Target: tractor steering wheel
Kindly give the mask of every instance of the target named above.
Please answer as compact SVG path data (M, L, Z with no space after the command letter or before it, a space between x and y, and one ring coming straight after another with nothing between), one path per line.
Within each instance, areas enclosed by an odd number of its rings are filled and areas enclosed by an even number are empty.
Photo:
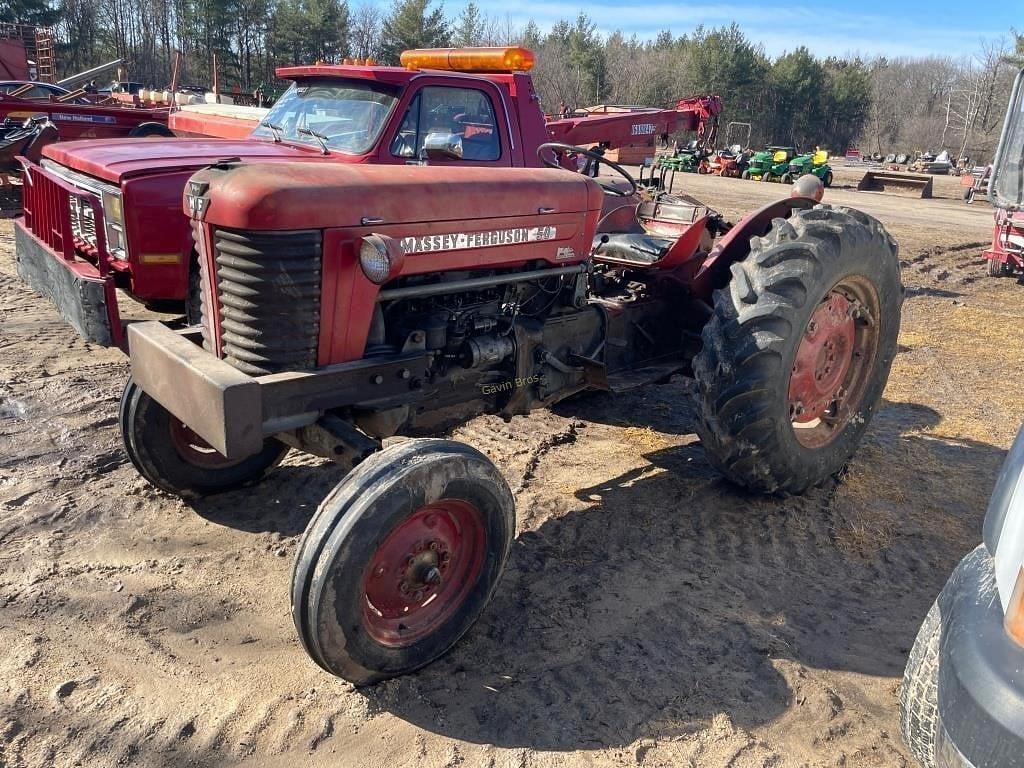
M624 191L595 177L594 181L599 184L606 193L614 196L629 197L637 193L638 187L636 180L620 165L606 158L600 153L590 149L559 142L548 142L537 146L537 156L546 167L568 170L555 159L550 159L544 155L546 151L551 151L555 157L562 153L569 152L589 158L597 163L606 165L624 178L629 184L629 191Z

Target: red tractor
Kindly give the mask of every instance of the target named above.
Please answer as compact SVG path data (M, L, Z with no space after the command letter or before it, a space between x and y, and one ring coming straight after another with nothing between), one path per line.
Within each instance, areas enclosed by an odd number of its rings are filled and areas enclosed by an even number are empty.
M184 311L190 324L199 321L199 272L189 222L180 209L181 195L191 173L218 160L235 157L253 161L405 165L421 163L428 152L433 166L539 167L535 148L548 139L578 144L598 142L614 147L668 130L710 130L721 106L716 96L682 101L675 110L650 110L558 120L546 125L528 70L533 66L533 53L522 48L405 51L402 67L382 67L371 62L278 68L278 77L295 81L250 135L242 140L199 138L65 142L46 148L41 162L25 161L24 218L15 223L18 272L33 289L51 299L65 318L84 337L100 345L125 345L116 291L118 287L155 310ZM439 152L426 147L428 140L442 143L450 136L459 152Z
M698 431L710 463L740 486L767 493L799 493L840 471L851 457L878 406L897 347L902 297L897 244L877 221L856 210L820 205L821 181L805 176L788 195L732 224L700 201L656 191L643 193L625 169L584 147L549 142L535 149L546 168L455 168L444 162L413 166L221 161L191 176L183 198L199 256L202 326L177 332L156 321L128 326L131 369L119 415L126 453L147 482L181 498L214 493L261 480L292 448L330 459L350 471L323 501L302 537L291 579L293 621L306 651L326 671L361 685L410 672L445 654L479 617L499 582L515 532L514 497L498 470L477 449L432 436L481 413L524 414L586 390L618 391L684 374L695 377L700 402ZM565 171L557 157L566 153L608 166L619 180ZM428 140L428 155L455 158L459 139L449 135Z
M994 277L1007 276L1021 273L1024 269L1024 211L1013 211L997 207L994 215L995 221L992 243L983 253L988 265L988 274Z

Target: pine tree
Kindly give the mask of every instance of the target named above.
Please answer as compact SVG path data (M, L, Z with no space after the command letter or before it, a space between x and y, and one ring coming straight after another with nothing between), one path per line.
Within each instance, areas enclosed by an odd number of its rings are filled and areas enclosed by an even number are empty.
M455 22L454 44L459 47L469 47L482 45L482 39L484 35L485 21L478 6L470 0Z
M451 33L442 8L428 10L432 0L396 0L391 15L385 19L382 32L382 58L385 63L398 64L401 51L415 48L448 47L451 43Z
M4 22L44 26L50 26L57 22L59 17L59 11L54 9L47 0L0 0L0 22Z

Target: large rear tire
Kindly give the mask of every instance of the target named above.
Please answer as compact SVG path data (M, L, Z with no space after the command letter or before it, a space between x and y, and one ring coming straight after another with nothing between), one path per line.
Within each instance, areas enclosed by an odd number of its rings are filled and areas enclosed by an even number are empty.
M939 650L941 635L941 616L937 601L932 606L920 628L908 660L899 694L901 731L904 741L923 768L935 768L935 746L939 722L938 709L938 682Z
M877 220L852 209L821 206L796 212L790 219L776 219L766 237L752 239L749 256L731 266L732 280L714 295L714 314L703 330L703 348L694 361L694 372L702 400L697 429L710 462L735 484L763 492L799 493L840 471L854 452L880 400L897 347L902 297L897 245Z
M227 491L259 480L282 460L290 448L274 438L267 438L260 453L238 460L229 460L217 452L129 379L121 399L119 417L124 446L129 458L140 474L154 486L179 497L189 498Z
M515 531L514 500L505 480L487 457L467 445L437 438L404 441L371 456L354 470L324 500L302 537L292 574L291 598L293 621L306 652L325 670L360 686L410 672L444 655L467 631L486 607L503 572Z

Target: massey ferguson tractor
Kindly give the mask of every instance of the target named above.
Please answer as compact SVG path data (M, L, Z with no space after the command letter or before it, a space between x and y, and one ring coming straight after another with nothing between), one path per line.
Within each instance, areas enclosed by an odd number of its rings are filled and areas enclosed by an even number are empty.
M535 59L529 50L513 48L404 52L401 67L382 67L368 61L353 64L301 66L277 69L277 76L294 82L249 137L242 139L178 138L64 142L47 148L41 160L25 159L24 217L15 224L18 272L30 287L52 300L64 318L85 338L97 344L123 346L125 342L116 288L158 311L183 311L190 325L199 321L199 272L188 219L182 215L180 201L189 175L217 160L235 157L252 161L407 165L422 162L428 138L458 137L461 155L433 155L432 165L499 167L540 167L535 148L545 141L618 147L679 130L712 135L722 103L714 96L683 99L672 109L589 115L546 123L528 73Z
M515 531L514 497L496 467L479 450L436 436L479 414L521 415L587 390L621 391L683 374L695 378L699 400L698 432L709 461L736 485L770 494L799 493L840 471L852 456L878 405L896 350L902 298L897 245L877 220L855 210L821 205L821 180L804 176L787 195L732 223L697 199L641 189L627 171L591 149L551 141L535 148L540 168L454 168L429 158L459 156L460 136L430 139L425 164L411 166L221 161L191 176L183 198L199 257L201 327L176 331L156 321L128 326L131 369L118 417L127 454L147 482L185 499L261 481L292 449L331 459L349 472L323 501L302 537L291 578L292 617L305 651L325 670L359 685L410 672L445 654L479 617L499 583ZM596 179L562 167L566 153L605 166Z

